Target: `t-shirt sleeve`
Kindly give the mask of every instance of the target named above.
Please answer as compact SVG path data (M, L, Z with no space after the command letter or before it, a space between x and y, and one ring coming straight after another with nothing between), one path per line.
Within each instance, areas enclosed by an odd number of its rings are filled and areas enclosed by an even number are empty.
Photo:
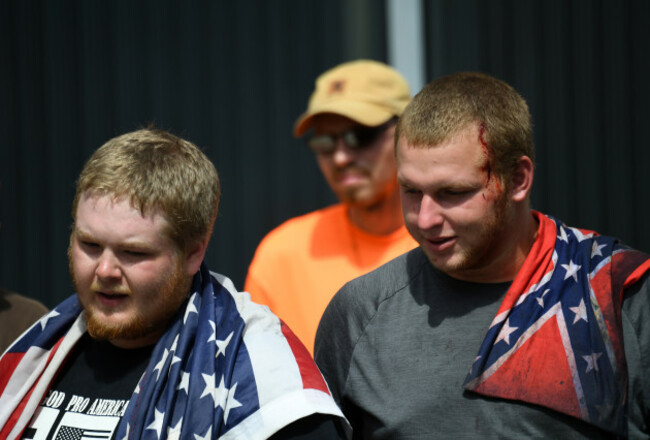
M644 277L625 292L622 310L622 318L625 354L628 369L629 389L628 405L629 421L628 427L629 433L629 438L650 438L650 373L650 323L650 276L647 272Z
M315 343L314 358L325 379L336 402L341 406L341 400L351 357L349 326L346 317L344 301L346 286L344 286L334 297L325 310L318 327Z
M364 426L366 419L365 411L358 401L359 397L355 391L348 389L350 378L358 374L357 365L364 362L363 354L357 351L359 341L364 339L368 327L371 323L377 311L377 306L380 302L383 278L374 276L363 276L350 281L340 289L329 304L320 322L315 343L315 360L329 386L332 395L353 429L353 439L360 438L367 432Z

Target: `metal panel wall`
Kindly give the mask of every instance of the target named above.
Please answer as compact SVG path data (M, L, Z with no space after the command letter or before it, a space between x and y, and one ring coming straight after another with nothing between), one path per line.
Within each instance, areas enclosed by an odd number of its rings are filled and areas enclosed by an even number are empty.
M71 293L66 256L74 182L87 157L110 137L153 123L197 143L215 163L221 175L223 198L207 260L212 269L229 275L240 289L255 248L265 233L287 218L335 201L320 175L313 158L301 142L292 138L292 123L304 109L316 76L331 66L358 56L385 60L385 23L382 3L338 0L319 1L285 0L197 1L164 0L66 1L0 0L0 51L4 58L0 72L0 180L3 186L0 195L0 285L39 299L51 307Z
M207 258L211 268L231 276L239 288L257 243L267 231L287 218L334 201L307 149L290 135L294 120L303 110L317 74L345 60L364 57L386 61L385 5L378 0L245 0L236 2L163 0L69 1L0 0L0 169L0 284L53 305L72 292L68 277L66 255L74 181L88 155L109 138L151 123L197 142L217 165L223 183L223 200ZM643 124L649 119L650 77L650 3L645 0L423 0L427 80L457 70L482 70L512 83L529 102L534 119L538 161L533 196L534 206L567 222L619 236L639 249L650 250L650 232L643 224L648 215L645 166L650 156Z
M649 179L645 169L650 158L646 124L650 117L650 59L650 30L647 25L650 15L650 3L645 0L424 0L428 75L429 80L454 71L475 70L490 73L512 84L527 100L531 109L535 131L537 165L533 195L533 206L570 224L617 236L640 250L650 251L650 231L644 225L650 213L647 201Z

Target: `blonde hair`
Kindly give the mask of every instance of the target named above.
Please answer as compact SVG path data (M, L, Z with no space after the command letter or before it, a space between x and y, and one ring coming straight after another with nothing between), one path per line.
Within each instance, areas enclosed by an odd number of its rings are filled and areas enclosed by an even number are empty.
M93 154L85 165L78 180L72 207L72 218L76 220L77 207L81 196L110 196L115 200L125 198L144 215L148 213L158 213L164 216L170 225L169 236L176 244L181 252L185 252L195 242L210 236L217 213L220 196L220 186L217 172L211 161L193 144L162 130L143 129L116 137L108 141Z
M491 167L498 177L508 182L515 169L519 158L524 155L534 161L534 146L530 113L525 100L507 83L485 74L473 72L457 73L442 77L428 84L415 96L398 121L395 133L396 143L402 136L412 145L418 147L434 147L447 140L474 123L479 124L481 131L481 140L490 151Z

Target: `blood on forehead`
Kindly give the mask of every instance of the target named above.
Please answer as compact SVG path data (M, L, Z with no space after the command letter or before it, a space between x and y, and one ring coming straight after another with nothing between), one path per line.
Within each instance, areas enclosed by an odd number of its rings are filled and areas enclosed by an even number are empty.
M483 170L486 176L485 185L487 191L490 192L490 183L494 182L495 199L502 194L503 190L500 180L493 172L494 152L485 139L485 135L486 129L484 124L480 124L479 129L479 141L485 158L485 162L483 166ZM485 193L483 198L486 198Z

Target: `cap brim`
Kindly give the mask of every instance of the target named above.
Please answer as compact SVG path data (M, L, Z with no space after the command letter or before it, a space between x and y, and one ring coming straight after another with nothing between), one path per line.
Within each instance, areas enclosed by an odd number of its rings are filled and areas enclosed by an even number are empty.
M360 124L368 126L377 126L387 121L395 115L393 111L374 104L356 101L334 101L336 102L327 103L311 109L299 117L295 124L293 132L295 137L301 137L312 128L313 118L319 114L329 113L344 116Z

